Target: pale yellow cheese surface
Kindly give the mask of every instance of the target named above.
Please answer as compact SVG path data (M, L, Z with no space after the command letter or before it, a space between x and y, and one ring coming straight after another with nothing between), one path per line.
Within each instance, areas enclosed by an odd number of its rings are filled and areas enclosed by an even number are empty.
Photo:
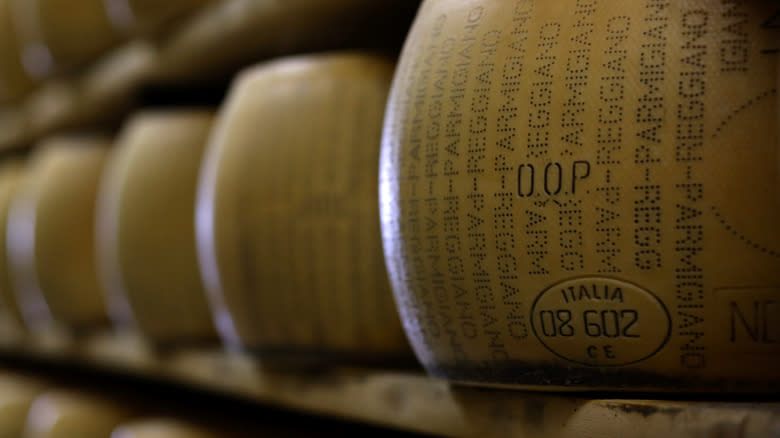
M24 70L20 53L20 47L13 19L12 11L10 5L11 0L0 0L0 103L5 103L18 98L31 88L32 82L28 74Z
M69 0L65 2L58 0L8 0L11 4L16 29L22 49L22 58L27 72L36 77L51 75L57 69L71 69L94 58L117 42L118 32L113 28L105 8L104 0Z
M143 31L158 29L166 24L170 24L170 20L180 17L201 7L213 0L170 0L166 1L148 0L104 0L110 15L116 24L123 25L130 25Z
M408 357L409 353L392 300L381 254L377 208L377 166L381 120L393 64L380 57L352 53L290 58L255 67L239 75L212 134L200 181L197 226L201 270L216 313L218 327L226 340L270 357L310 353L368 358L388 356Z
M44 389L44 383L12 373L4 373L0 375L0 438L19 438L23 430L29 409L35 399Z
M472 383L576 389L599 389L778 391L780 387L780 188L778 128L779 3L771 1L622 1L590 0L493 2L477 0L428 0L423 5L405 45L387 109L380 174L381 209L384 244L391 279L405 326L419 358L434 375Z
M119 405L114 400L100 398L79 392L62 390L54 390L43 393L36 398L29 410L24 430L20 438L108 438L112 430L129 417L132 412L129 408Z
M113 317L122 325L134 320L144 335L151 341L167 344L216 340L216 334L202 285L197 262L194 224L196 187L202 154L211 125L212 113L207 110L183 110L139 112L124 126L103 176L98 214L98 246L101 277Z
M22 319L10 277L5 232L0 232L0 317L5 331L10 331L20 329L22 324ZM22 163L13 161L6 161L0 168L0 231L4 231L7 225L9 208L13 196L23 175Z
M121 425L112 432L111 438L214 438L217 436L212 433L189 424L177 420L166 418L155 418L153 419L143 419Z
M98 137L54 137L40 143L28 162L24 177L12 200L6 231L7 247L11 278L21 311L27 325L36 328L44 328L54 321L76 330L96 327L107 322L102 291L99 286L95 264L94 219L98 183L105 159L108 141Z

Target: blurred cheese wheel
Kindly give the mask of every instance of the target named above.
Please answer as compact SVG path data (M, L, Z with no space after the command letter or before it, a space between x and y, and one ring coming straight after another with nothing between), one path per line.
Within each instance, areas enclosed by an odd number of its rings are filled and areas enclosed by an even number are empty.
M262 59L297 53L317 52L342 48L381 48L397 49L419 4L419 0L313 0L279 1L232 0L213 2L206 13L196 14L162 41L160 47L161 57L156 72L163 81L192 80L205 81L226 77L249 63Z
M124 424L114 430L110 438L215 438L217 435L192 425L171 419L163 418L157 419L146 419Z
M196 186L201 159L213 117L211 111L194 109L142 113L132 118L123 129L105 172L98 211L98 239L101 275L113 314L121 321L128 321L127 310L122 310L126 299L142 334L157 343L166 344L217 339L199 272L194 227Z
M20 52L20 48L13 21L12 11L10 7L10 0L0 0L0 103L8 102L19 97L31 88L32 84L32 80L23 68Z
M25 144L29 131L29 123L28 115L23 107L10 105L5 107L0 107L0 149L10 149L17 148Z
M103 0L108 15L116 27L125 31L139 31L143 32L152 30L161 29L164 25L169 24L171 20L193 11L214 0L169 0L165 1L153 0Z
M7 374L0 374L0 438L19 438L22 434L29 409L36 397L43 391L44 385L40 382L19 375Z
M358 53L294 57L262 65L243 72L236 82L214 129L201 175L196 220L201 270L215 313L218 328L228 344L238 344L269 359L293 357L372 358L408 355L408 348L392 300L381 255L377 206L377 166L381 119L393 65L382 58Z
M780 387L780 205L778 162L778 2L759 0L726 3L713 0L624 2L579 0L509 2L430 0L423 4L407 40L390 95L384 129L380 173L382 231L390 278L415 352L432 374L461 382L575 390L587 389L778 391Z
M0 232L0 314L4 318L3 325L5 331L18 331L22 326L22 320L10 277L5 232ZM10 203L22 177L22 163L7 161L0 165L0 230L6 230Z
M6 240L11 277L22 314L28 327L38 329L46 328L52 319L76 330L91 328L107 321L102 293L98 284L95 262L94 223L97 188L109 141L98 137L54 137L43 141L28 161L27 169L11 204L8 220Z
M44 393L35 399L29 411L22 438L109 438L113 429L132 414L127 408L118 405L111 401L76 392L57 390Z
M113 27L105 9L104 0L10 0L14 17L14 23L22 49L22 58L26 71L35 77L49 76L55 69L70 69L91 60L117 42L119 34Z

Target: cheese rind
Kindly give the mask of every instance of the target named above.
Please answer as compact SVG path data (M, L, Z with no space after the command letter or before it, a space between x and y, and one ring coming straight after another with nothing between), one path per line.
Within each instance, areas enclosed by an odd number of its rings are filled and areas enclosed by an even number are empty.
M145 419L123 424L114 430L111 435L111 438L216 438L217 436L207 430L176 420L165 418L156 418L154 419Z
M140 33L146 33L151 31L164 30L165 25L169 25L174 20L203 6L213 0L174 0L161 2L153 0L104 0L107 14L116 28L126 32Z
M325 358L346 358L409 357L408 347L397 317L383 265L377 217L376 167L382 113L393 65L381 57L356 53L290 57L255 67L241 74L237 80L215 126L202 170L199 190L197 228L201 271L214 309L218 327L227 342L272 358L314 356Z
M46 77L57 71L72 69L92 60L118 41L118 32L113 28L105 9L104 0L74 0L66 2L55 0L9 0L20 45L23 64L28 74L36 78Z
M0 0L0 103L7 103L16 100L29 90L33 86L33 81L23 68L20 51L20 47L13 20L12 11L10 5L11 0Z
M0 376L0 438L19 438L22 433L29 409L35 399L44 389L45 385L41 382L19 375L5 373Z
M77 436L83 438L104 438L110 436L112 430L133 413L130 409L111 400L71 391L59 390L51 390L37 397L30 408L22 437L27 438L71 438Z
M615 1L502 2L429 0L424 3L407 40L395 78L386 113L380 174L382 230L390 277L409 337L420 359L434 375L472 383L556 389L599 389L779 391L780 325L776 323L780 291L780 216L777 63L777 4L760 0L726 4L712 0L619 2Z
M3 336L15 337L23 327L22 319L14 292L10 276L6 242L6 233L0 231L0 303L2 307L0 311L0 318L2 318ZM5 230L8 222L8 215L11 201L23 174L22 163L7 160L0 168L0 230Z
M216 333L199 275L194 227L196 187L202 155L211 126L213 114L207 110L184 109L165 111L151 111L135 115L124 127L103 177L98 213L98 247L102 282L115 322L124 326L135 320L143 336L158 344L216 341Z
M26 324L29 328L40 329L47 328L55 321L75 330L94 328L107 322L102 292L98 284L94 248L94 210L98 184L109 141L98 137L53 137L40 143L28 162L25 173L11 203L6 232L7 248L11 278L18 303Z

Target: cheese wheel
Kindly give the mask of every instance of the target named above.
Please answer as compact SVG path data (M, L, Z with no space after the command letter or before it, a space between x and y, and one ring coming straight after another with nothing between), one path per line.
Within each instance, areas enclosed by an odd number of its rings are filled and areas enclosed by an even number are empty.
M201 270L221 334L229 345L239 345L268 359L307 358L368 360L381 357L406 357L408 349L393 303L382 260L377 213L376 177L381 119L393 65L380 57L351 53L287 58L253 68L239 75L215 126L200 177L196 223Z
M79 137L55 137L42 142L29 160L27 169L11 203L8 220L6 241L11 278L22 314L28 327L38 330L47 328L53 320L77 331L101 325L107 321L103 298L98 282L95 265L94 236L95 199L108 143L103 137Z
M2 318L3 336L7 334L14 337L16 333L7 332L18 332L22 327L22 319L10 277L6 245L6 233L0 231L0 314ZM22 176L21 162L7 161L0 165L0 230L6 230L10 203Z
M85 108L84 95L73 81L57 78L53 78L43 82L24 99L22 106L24 119L16 122L22 122L27 125L19 128L26 128L27 132L23 132L29 139L38 139L55 132L86 123L82 112Z
M29 409L36 397L43 391L44 385L40 382L19 375L0 373L0 438L19 438L23 430Z
M17 99L31 88L32 84L32 80L23 68L20 52L20 48L13 21L12 12L10 5L10 0L0 0L0 103L4 103Z
M29 132L28 115L23 108L14 106L9 106L5 107L0 107L0 149L4 150L8 150L12 148L17 148L24 145Z
M23 64L29 74L37 78L51 75L55 70L70 69L91 60L117 42L119 34L112 26L105 9L104 0L70 0L66 2L58 0L9 0L11 4L14 16L14 24L21 44Z
M36 398L29 410L22 438L109 438L113 429L130 417L131 412L128 408L121 406L110 400L95 397L83 393L61 390L54 390L44 393Z
M204 13L195 15L160 44L161 56L157 72L161 81L207 81L226 77L249 63L276 56L344 48L388 48L394 51L400 43L420 0L312 0L278 1L232 0L217 2Z
M125 125L104 174L98 211L98 227L99 265L102 281L112 313L121 325L131 319L127 314L127 302L141 331L148 339L160 344L208 341L217 339L198 269L194 226L196 189L201 159L213 117L211 111L191 109L140 113Z
M210 432L192 425L176 420L165 418L157 418L153 419L144 419L124 424L116 428L111 435L111 438L214 438L217 436Z
M109 17L116 27L126 32L134 32L139 31L143 32L161 29L173 19L198 9L212 0L170 0L166 1L152 0L103 0Z
M780 193L778 185L778 2L756 0L740 2L643 0L634 2L581 0L504 2L433 0L424 2L406 42L387 106L380 169L382 232L390 279L417 356L433 375L468 383L574 390L611 389L689 391L780 391Z

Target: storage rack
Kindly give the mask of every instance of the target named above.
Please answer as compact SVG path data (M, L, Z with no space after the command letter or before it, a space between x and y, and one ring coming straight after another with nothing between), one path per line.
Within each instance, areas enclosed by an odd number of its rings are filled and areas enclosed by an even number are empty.
M328 368L279 371L265 368L256 358L211 347L161 352L152 350L132 334L100 332L74 338L60 332L36 335L11 336L0 341L0 359L11 368L43 366L49 369L65 366L108 374L113 380L144 379L152 384L166 382L193 390L274 405L302 413L342 418L353 422L378 425L403 432L450 436L578 436L621 437L626 436L711 437L776 436L780 431L780 402L775 396L732 399L717 395L696 394L687 399L659 396L668 400L647 400L652 396L637 394L556 394L459 386L428 377L419 369ZM224 82L241 67L284 54L365 46L397 52L418 2L381 2L386 11L375 15L383 7L353 0L334 0L325 10L302 14L304 27L297 23L266 2L254 0L227 0L215 3L178 23L174 30L162 36L132 41L112 50L80 73L50 78L18 104L0 109L0 149L5 154L24 153L36 140L53 133L87 129L111 129L142 100L147 90L180 81L197 95L209 81ZM295 2L301 10L324 2L299 0ZM327 13L352 8L352 15ZM245 41L239 48L229 41ZM376 26L389 21L393 26ZM347 33L331 32L336 27Z

